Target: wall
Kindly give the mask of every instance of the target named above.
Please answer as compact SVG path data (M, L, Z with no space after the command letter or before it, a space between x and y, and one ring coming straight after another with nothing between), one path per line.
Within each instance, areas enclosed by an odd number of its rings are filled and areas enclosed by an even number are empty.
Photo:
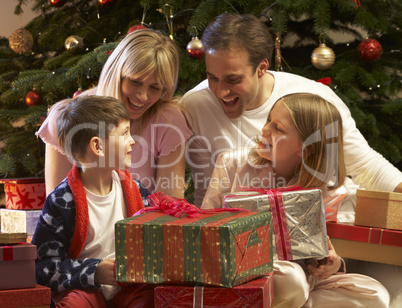
M30 3L22 8L24 12L21 16L14 15L14 10L17 3L15 0L0 0L0 36L8 38L12 32L24 26L37 16L37 14L31 11Z

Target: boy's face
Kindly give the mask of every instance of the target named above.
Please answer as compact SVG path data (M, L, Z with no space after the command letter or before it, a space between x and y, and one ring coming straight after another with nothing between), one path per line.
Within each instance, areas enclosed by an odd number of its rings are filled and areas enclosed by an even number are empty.
M105 159L109 162L109 166L115 169L128 169L131 165L131 158L132 146L135 143L131 135L130 130L130 122L123 119L114 130L109 133L109 138L107 144L108 153Z

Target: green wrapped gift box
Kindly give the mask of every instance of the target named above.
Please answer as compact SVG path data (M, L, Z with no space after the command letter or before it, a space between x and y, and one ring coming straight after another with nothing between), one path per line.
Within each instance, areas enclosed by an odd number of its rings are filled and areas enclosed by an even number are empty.
M270 212L261 213L238 211L201 214L194 218L189 217L179 218L159 212L150 212L118 221L115 226L116 248L116 273L117 281L121 283L133 282L138 283L205 285L231 287L241 284L272 271L273 267L272 244L272 217Z

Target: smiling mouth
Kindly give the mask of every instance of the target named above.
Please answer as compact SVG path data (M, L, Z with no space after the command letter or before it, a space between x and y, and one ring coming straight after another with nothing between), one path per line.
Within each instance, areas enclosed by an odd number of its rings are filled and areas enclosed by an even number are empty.
M135 109L139 109L143 107L144 106L146 105L144 104L139 104L135 102L128 98L127 99L131 106L135 108Z
M228 106L232 106L235 105L235 104L238 100L238 98L236 98L229 100L221 99L224 104L224 105Z
M273 147L272 146L264 136L263 136L260 142L261 144L262 145L267 148Z

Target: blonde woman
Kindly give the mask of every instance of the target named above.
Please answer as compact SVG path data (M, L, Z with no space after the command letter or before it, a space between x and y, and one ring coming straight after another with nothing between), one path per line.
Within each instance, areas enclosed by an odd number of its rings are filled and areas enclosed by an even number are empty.
M178 51L174 42L160 32L149 29L141 29L128 34L118 45L109 57L102 70L97 87L84 92L80 95L94 95L110 96L122 100L130 113L131 123L131 133L135 143L132 149L134 154L132 163L129 171L133 177L141 181L151 192L158 191L179 198L184 198L185 149L187 139L193 134L188 127L181 107L173 97L177 85L179 65ZM37 133L46 144L45 170L46 192L50 193L60 181L64 179L71 168L71 161L64 155L65 151L58 145L55 127L55 122L59 109L65 105L65 100L54 105L47 118Z

